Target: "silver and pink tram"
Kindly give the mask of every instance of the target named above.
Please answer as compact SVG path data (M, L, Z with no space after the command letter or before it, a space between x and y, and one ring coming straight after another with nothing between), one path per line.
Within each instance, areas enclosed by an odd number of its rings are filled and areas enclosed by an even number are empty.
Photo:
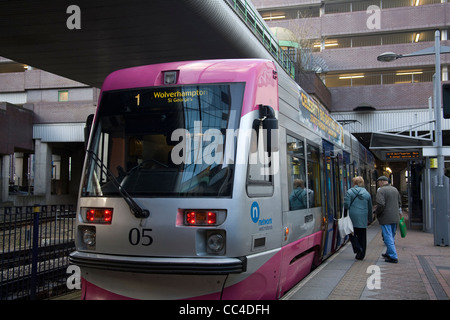
M119 70L108 76L103 85L97 111L92 124L78 204L76 250L69 259L82 269L82 299L278 299L340 246L342 241L337 232L335 218L339 217L343 194L353 170L342 170L359 157L345 146L343 129L328 113L283 72L278 72L274 62L257 59L178 62L167 63Z

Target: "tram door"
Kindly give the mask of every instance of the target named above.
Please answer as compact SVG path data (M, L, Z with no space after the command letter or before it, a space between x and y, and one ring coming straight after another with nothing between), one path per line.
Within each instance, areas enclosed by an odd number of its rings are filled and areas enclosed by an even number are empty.
M343 191L343 195L345 195L348 190L352 187L352 181L350 165L350 155L348 152L344 151L343 152L343 167L342 165L343 171L343 184L344 186Z
M325 196L324 215L326 226L324 235L323 256L325 258L336 250L336 246L341 243L338 236L337 219L341 216L342 196L341 192L343 185L343 181L341 177L343 173L341 169L342 167L342 155L337 154L334 150L333 145L323 140L323 154L324 166L323 166L325 181Z

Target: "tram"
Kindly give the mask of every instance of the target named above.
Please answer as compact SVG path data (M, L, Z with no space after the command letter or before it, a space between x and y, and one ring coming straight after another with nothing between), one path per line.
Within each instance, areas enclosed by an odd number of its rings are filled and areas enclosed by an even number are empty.
M96 113L92 120L77 210L76 237L76 251L71 254L70 261L81 268L82 284L82 299L278 299L343 244L335 221L341 216L343 197L359 167L359 144L328 113L324 108L305 92L284 72L279 71L272 61L261 59L237 59L173 62L130 68L113 72L104 81Z

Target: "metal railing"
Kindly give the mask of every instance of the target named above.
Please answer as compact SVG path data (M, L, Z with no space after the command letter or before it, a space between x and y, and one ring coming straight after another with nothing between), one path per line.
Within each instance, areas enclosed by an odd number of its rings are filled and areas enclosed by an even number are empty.
M0 300L29 300L44 299L63 294L69 291L66 283L68 276L66 272L69 265L68 254L75 250L74 235L74 229L75 211L74 206L54 205L45 206L36 205L36 206L0 208Z
M293 78L295 78L295 65L286 52L279 46L278 41L267 28L260 15L248 4L247 0L225 0L235 12L246 24L253 33L261 42L268 51L276 60L285 71Z

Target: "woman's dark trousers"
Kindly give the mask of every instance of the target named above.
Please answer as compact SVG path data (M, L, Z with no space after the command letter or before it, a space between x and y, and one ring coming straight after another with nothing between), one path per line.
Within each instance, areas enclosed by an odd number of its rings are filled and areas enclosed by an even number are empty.
M357 254L355 258L359 260L363 260L365 256L366 252L367 240L367 228L358 228L354 227L354 233L349 235L349 239L350 239L353 249L354 253Z

